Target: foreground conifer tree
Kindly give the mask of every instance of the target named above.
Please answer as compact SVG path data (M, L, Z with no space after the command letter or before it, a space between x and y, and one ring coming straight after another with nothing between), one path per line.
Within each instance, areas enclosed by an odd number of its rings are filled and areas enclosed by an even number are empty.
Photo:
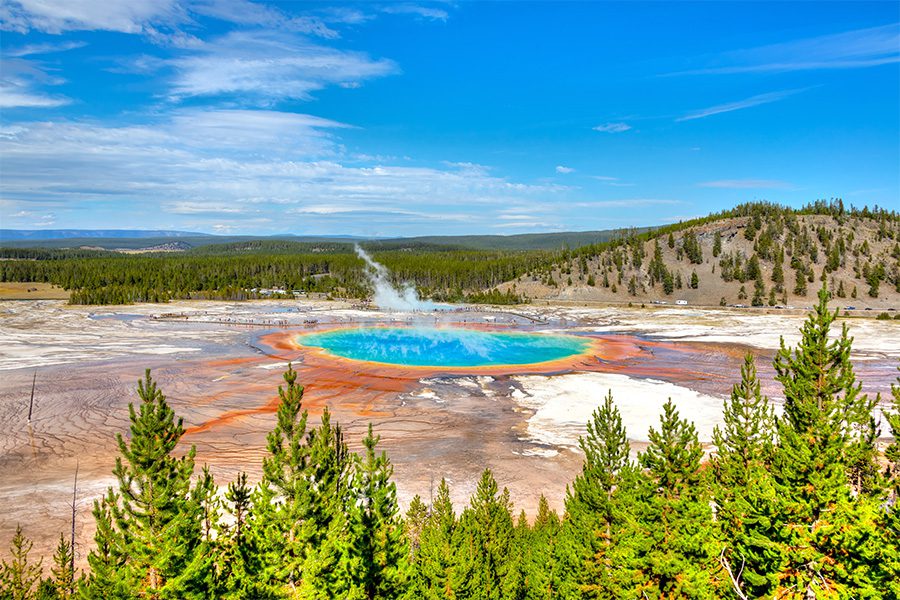
M32 597L32 592L41 576L41 559L36 563L30 560L29 554L34 543L23 535L22 527L18 524L10 546L10 560L0 562L0 589L1 597L13 600L27 600Z
M716 453L711 462L715 482L713 488L717 510L716 519L727 543L721 559L733 586L748 597L770 597L778 583L777 576L784 558L777 542L776 490L769 470L775 453L775 420L773 408L768 398L762 395L753 355L748 353L741 369L741 382L734 385L730 398L725 402L723 414L724 427L715 429L713 436Z
M456 597L477 600L500 600L510 597L511 588L516 584L511 558L513 535L513 523L508 490L499 491L491 470L485 469L467 508L462 513L457 531L458 568L454 574L453 589Z
M352 585L346 597L370 600L386 600L400 597L405 589L408 576L407 556L408 550L396 497L396 486L391 480L393 468L385 452L375 453L380 436L375 436L370 423L367 436L363 440L365 455L358 460L354 477L354 489L355 501L349 506L350 520L350 571Z
M422 527L418 549L415 554L412 566L413 571L409 597L427 600L436 600L453 597L453 583L456 566L455 555L455 540L457 523L446 480L442 479L438 487L437 493Z
M253 561L248 567L248 573L254 580L248 587L262 597L278 597L285 589L298 590L302 581L302 568L309 546L309 530L305 527L312 509L308 468L309 450L305 441L308 414L302 407L304 387L297 383L297 375L290 364L283 377L287 387L278 387L279 401L276 426L267 438L268 456L263 459L263 476L254 498L254 518L249 522L248 535L253 548Z
M890 411L885 412L894 441L886 448L885 454L888 464L886 475L888 484L888 497L882 517L881 529L885 540L885 549L883 553L884 574L887 584L885 596L896 599L900 597L900 377L898 383L892 386L892 405Z
M94 513L98 527L95 539L97 546L88 557L93 571L81 592L85 598L206 598L214 596L215 590L210 588L210 562L202 545L203 510L198 493L191 489L195 450L192 446L185 456L177 457L173 454L184 432L181 418L177 419L148 371L138 385L139 407L129 404L130 441L118 436L120 454L113 472L118 482L117 491L110 488L104 500L95 502Z
M629 527L628 503L623 501L634 489L635 468L628 459L630 448L620 414L615 405L610 391L588 421L586 435L578 440L585 457L581 473L577 476L566 499L566 519L559 544L560 565L555 577L560 598L592 597L607 597L629 580L627 564L632 548L621 539Z
M721 548L714 531L708 489L701 470L702 449L693 424L681 418L671 400L664 405L659 430L651 428L649 433L650 445L638 458L645 471L650 486L638 509L639 529L633 541L641 544L638 560L641 580L633 597L666 598L719 598L723 586L721 568L717 561Z
M873 403L861 394L850 361L851 340L845 325L836 341L829 338L831 326L837 315L828 310L828 292L823 284L816 307L801 329L802 339L795 349L787 348L783 341L775 360L776 378L783 386L785 398L784 415L778 422L779 443L774 457L773 472L780 505L777 534L786 562L778 575L780 596L794 598L827 597L880 597L880 581L883 577L880 555L882 539L876 522L881 495L878 491L872 415Z

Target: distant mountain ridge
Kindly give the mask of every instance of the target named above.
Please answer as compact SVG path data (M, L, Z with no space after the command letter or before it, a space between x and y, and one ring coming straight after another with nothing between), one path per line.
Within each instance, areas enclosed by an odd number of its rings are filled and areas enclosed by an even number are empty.
M422 246L441 246L485 250L558 250L564 248L572 249L588 245L606 242L627 232L642 233L653 228L645 228L568 232L534 233L506 235L493 235L419 236L384 238L342 235L303 235L285 234L266 236L236 235L221 235L180 231L154 230L24 230L0 229L0 246L11 247L25 247L72 248L83 247L107 249L144 249L165 244L175 238L191 247L265 240L320 243L327 242L365 243L375 249Z
M191 237L216 237L211 234L193 232L166 230L110 229L87 230L83 229L24 230L16 229L0 229L0 241L13 240L40 240L106 238L168 238Z

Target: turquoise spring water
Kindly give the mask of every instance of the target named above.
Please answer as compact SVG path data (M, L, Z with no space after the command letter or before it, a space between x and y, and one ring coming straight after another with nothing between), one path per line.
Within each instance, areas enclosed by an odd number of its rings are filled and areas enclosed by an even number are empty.
M579 354L587 350L591 342L582 338L566 335L555 335L534 333L481 331L456 328L398 328L364 327L363 328L341 329L301 335L296 339L301 345L321 348L333 355L350 359L410 366L463 367L528 364L551 361Z

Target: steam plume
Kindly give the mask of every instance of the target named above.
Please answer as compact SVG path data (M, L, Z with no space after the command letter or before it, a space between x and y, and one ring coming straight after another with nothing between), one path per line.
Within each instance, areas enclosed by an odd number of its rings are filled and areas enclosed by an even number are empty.
M369 266L365 271L367 276L374 289L374 302L380 309L404 312L419 311L429 311L437 308L436 304L419 298L413 286L406 282L399 289L390 282L388 270L382 265L373 260L360 246L356 244L355 249L357 255Z

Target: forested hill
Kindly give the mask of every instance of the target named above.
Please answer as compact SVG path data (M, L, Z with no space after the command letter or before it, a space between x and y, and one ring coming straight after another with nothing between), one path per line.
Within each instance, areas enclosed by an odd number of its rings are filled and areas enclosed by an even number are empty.
M839 201L816 203L798 211L767 203L744 204L722 213L566 252L550 265L529 272L498 288L528 298L609 302L686 302L695 305L809 306L813 292L826 277L830 291L840 305L900 310L900 214L893 211L847 208Z

